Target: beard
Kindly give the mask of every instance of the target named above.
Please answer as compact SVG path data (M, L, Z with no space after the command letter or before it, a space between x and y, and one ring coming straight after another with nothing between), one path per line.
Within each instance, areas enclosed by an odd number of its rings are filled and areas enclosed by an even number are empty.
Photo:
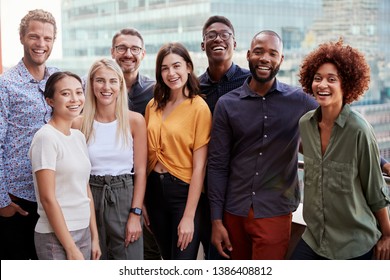
M126 74L134 72L135 70L134 68L130 68L127 66L123 66L119 64L123 74Z
M45 64L49 57L51 53L51 49L47 50L45 55L40 57L37 57L32 54L32 50L28 47L30 46L24 46L24 58L23 56L24 63L29 65L30 66L40 66L45 65Z
M261 83L265 83L270 81L276 76L279 71L280 67L281 64L279 64L274 68L271 71L269 76L265 78L260 77L257 75L255 66L249 61L248 63L249 67L251 73L253 78L258 82Z

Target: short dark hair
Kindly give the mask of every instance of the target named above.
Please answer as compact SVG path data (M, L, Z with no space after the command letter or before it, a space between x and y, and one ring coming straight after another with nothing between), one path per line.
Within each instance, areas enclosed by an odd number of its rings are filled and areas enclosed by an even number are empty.
M258 35L263 34L264 34L272 36L277 37L281 44L283 45L283 41L279 34L274 31L270 30L263 30L257 33L253 36L252 43L255 40Z
M60 71L52 74L47 80L44 92L44 97L47 98L53 98L54 96L55 90L55 86L57 83L57 82L66 77L72 77L79 81L81 85L82 83L81 79L78 75L68 71Z
M234 37L235 33L234 28L233 26L229 19L223 16L215 15L210 17L209 17L207 21L205 23L202 30L202 35L204 36L206 32L206 29L211 25L215 23L220 23L224 24L229 27L232 30L233 34Z
M112 39L112 48L116 47L115 46L115 41L118 36L123 35L127 35L136 36L140 39L142 43L142 47L144 48L144 41L142 36L139 31L133 28L124 28L125 29L121 29L119 32L115 33Z

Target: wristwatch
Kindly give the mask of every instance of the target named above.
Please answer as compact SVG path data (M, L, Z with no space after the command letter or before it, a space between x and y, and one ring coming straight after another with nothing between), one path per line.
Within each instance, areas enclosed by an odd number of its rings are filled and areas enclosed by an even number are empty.
M135 214L136 215L141 216L142 214L142 209L140 208L134 207L136 208L132 208L131 207L130 212Z

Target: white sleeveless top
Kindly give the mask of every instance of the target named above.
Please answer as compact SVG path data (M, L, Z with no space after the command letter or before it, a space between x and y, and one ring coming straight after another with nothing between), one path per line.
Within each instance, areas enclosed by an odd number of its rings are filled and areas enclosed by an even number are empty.
M118 142L116 136L118 122L116 120L109 123L102 123L94 121L93 125L94 129L94 133L88 144L89 155L92 167L91 174L103 176L106 175L110 175L114 176L126 174L133 174L133 140L131 134L129 136L129 146L126 147L121 135Z

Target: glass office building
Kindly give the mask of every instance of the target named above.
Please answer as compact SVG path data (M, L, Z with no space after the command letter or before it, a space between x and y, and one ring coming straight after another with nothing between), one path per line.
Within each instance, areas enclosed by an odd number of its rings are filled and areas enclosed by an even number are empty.
M178 41L184 44L191 52L196 63L196 73L202 73L205 69L207 64L206 57L201 51L200 46L202 39L202 26L210 15L224 15L232 21L235 29L237 45L235 61L242 66L247 67L246 52L254 34L263 29L275 30L284 38L285 50L292 53L291 59L296 58L296 53L301 51L301 44L313 23L322 13L321 1L317 0L280 1L282 0L264 1L250 0L245 1L225 0L129 0L125 1L93 0L62 0L63 48L64 66L78 73L84 73L94 59L104 56L109 56L112 36L119 30L126 27L134 27L142 33L145 41L147 53L146 60L143 66L143 72L151 76L154 76L154 56L162 44L171 41ZM298 63L286 64L285 69L289 69Z
M171 41L178 41L184 44L190 51L195 64L195 70L197 74L203 73L207 66L207 59L200 47L202 39L202 26L210 15L223 15L230 19L235 28L237 47L234 56L234 62L247 69L246 52L255 33L264 29L274 30L283 37L285 60L282 65L278 78L290 84L298 85L297 71L304 55L321 43L331 40L337 40L342 36L344 41L364 52L370 63L372 73L370 89L356 108L368 117L375 128L382 155L390 159L390 95L390 1L386 0L271 0L265 1L249 0L78 0L62 0L62 18L63 60L50 62L61 68L73 71L81 75L85 75L93 61L102 57L110 57L111 40L114 34L122 28L131 27L138 29L144 37L147 54L141 67L141 72L154 78L155 59L156 53L162 44Z

